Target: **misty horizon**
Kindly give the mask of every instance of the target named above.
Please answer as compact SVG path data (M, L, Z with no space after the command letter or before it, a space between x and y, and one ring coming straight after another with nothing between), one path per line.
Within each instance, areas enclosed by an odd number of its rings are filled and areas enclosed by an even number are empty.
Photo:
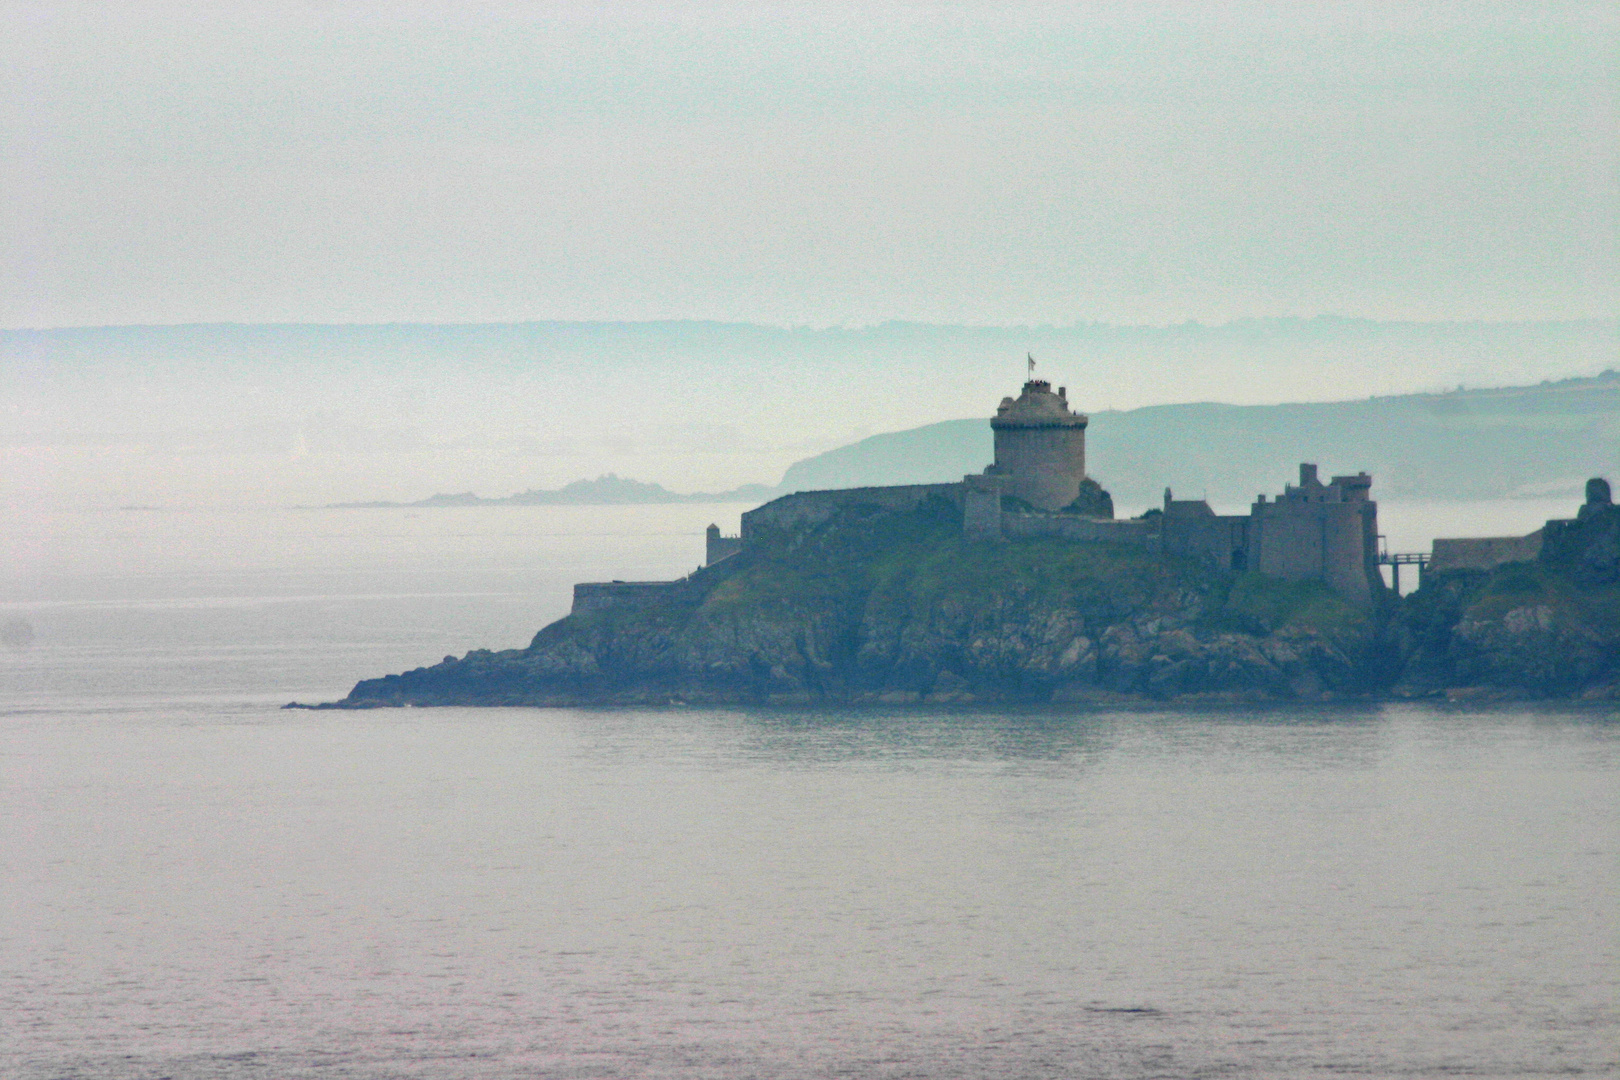
M14 505L312 504L550 488L608 471L694 492L774 482L795 462L875 434L984 414L1022 382L1025 353L1091 412L1195 401L1243 404L1340 400L1596 374L1620 357L1619 18L1608 5L1312 6L999 5L639 6L274 2L239 11L58 1L0 6L1 199L0 346L0 501Z
M775 485L793 463L865 438L959 418L984 417L1023 381L1025 352L1035 353L1039 376L1068 387L1077 406L1094 413L1200 401L1242 405L1363 399L1591 376L1613 365L1620 346L1620 320L1522 323L1396 323L1320 318L1145 327L1090 324L1073 328L953 327L894 322L864 329L812 330L701 322L317 326L212 324L196 326L0 331L0 462L0 497L13 505L303 505L363 501L414 501L437 493L473 491L488 496L549 488L610 472L682 491L724 492L748 484Z

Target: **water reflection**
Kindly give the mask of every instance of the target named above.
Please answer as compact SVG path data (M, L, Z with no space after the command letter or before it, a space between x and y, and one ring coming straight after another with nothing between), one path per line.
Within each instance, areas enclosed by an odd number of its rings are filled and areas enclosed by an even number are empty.
M643 710L562 710L580 736L582 752L611 756L650 752L679 759L690 755L710 763L773 764L790 769L858 763L903 767L956 763L1047 764L1081 770L1117 754L1188 759L1217 767L1261 754L1283 766L1310 769L1366 766L1375 758L1391 724L1401 724L1411 709L1374 703L1279 705L1208 708L1137 707L1053 710L1049 708L682 708Z

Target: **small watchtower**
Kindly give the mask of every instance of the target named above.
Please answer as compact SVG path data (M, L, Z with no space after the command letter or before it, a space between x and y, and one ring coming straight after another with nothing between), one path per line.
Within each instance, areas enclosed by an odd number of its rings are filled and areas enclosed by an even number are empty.
M1089 417L1070 411L1064 386L1053 392L1049 382L1032 378L1024 384L1019 398L1004 398L991 421L994 444L994 461L985 474L1002 478L1004 494L1018 498L1037 510L1057 511L1075 502L1085 479L1085 433Z

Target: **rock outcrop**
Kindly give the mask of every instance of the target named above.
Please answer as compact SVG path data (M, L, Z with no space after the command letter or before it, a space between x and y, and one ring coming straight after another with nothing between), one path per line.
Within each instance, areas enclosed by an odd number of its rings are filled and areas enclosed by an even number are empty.
M1322 584L1214 574L1193 564L1128 548L1040 539L1008 542L967 541L951 507L939 503L911 513L835 520L769 537L732 559L743 561L706 591L632 609L577 612L541 630L527 650L479 651L427 668L360 683L341 705L558 704L664 702L940 702L1077 700L1121 697L1318 698L1372 691L1378 619L1345 603Z
M1422 589L1404 601L1389 634L1401 661L1401 675L1393 692L1404 695L1446 694L1453 697L1572 697L1593 700L1620 700L1620 508L1608 503L1606 483L1600 491L1605 498L1589 500L1575 520L1547 522L1538 559L1501 565L1488 571L1462 570L1427 576Z
M554 705L667 703L1042 702L1137 699L1226 700L1320 700L1349 696L1551 697L1620 700L1620 507L1589 504L1576 521L1550 524L1539 561L1437 575L1404 601L1383 592L1370 610L1350 605L1323 584L1230 573L1136 548L1042 538L997 542L964 538L958 510L941 499L904 513L852 514L767 534L722 564L728 567L651 603L580 611L543 628L526 650L472 652L431 667L361 682L336 708L406 705Z

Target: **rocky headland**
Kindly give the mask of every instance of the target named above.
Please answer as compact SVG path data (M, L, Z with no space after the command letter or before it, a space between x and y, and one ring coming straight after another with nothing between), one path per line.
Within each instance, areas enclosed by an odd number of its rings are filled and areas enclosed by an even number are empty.
M987 542L964 537L959 511L941 500L898 515L845 514L815 525L776 532L641 606L576 612L542 629L525 650L475 651L430 667L360 682L336 708L412 705L567 705L699 703L904 703L1311 700L1394 697L1620 699L1620 507L1584 507L1580 519L1550 527L1538 559L1484 570L1433 574L1406 599L1382 590L1369 607L1352 605L1321 583L1217 572L1193 561L1108 543L1076 544L1049 537Z

